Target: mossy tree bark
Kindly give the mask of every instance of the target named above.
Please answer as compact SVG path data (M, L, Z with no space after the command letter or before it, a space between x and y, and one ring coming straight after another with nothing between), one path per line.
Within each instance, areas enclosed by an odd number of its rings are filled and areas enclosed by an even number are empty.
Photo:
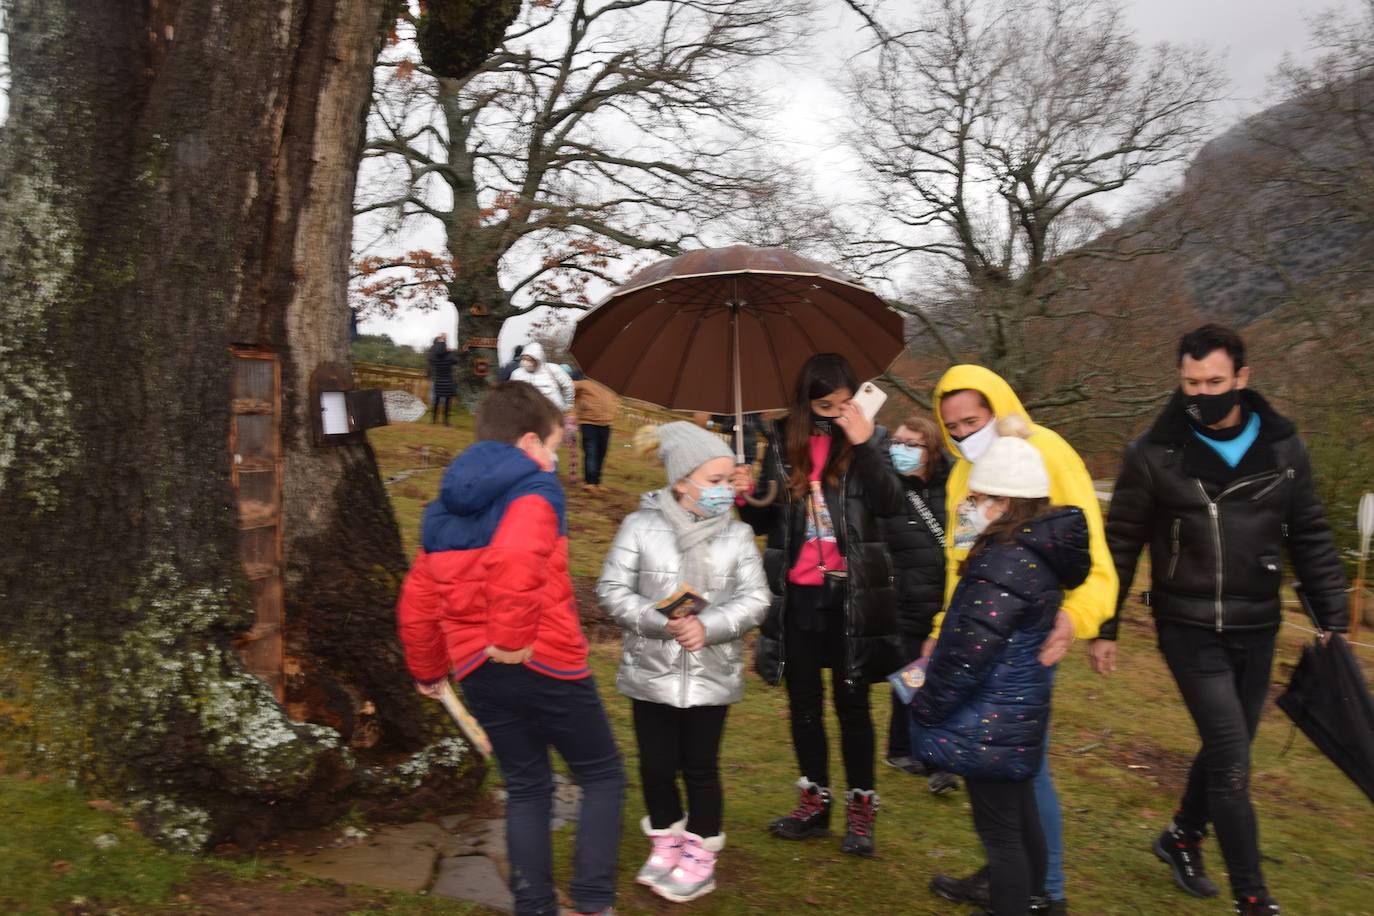
M33 712L20 734L53 763L129 793L151 833L186 849L227 837L246 842L275 823L333 817L362 793L392 799L401 790L442 787L462 749L446 741L434 746L401 662L391 609L406 560L370 447L317 448L312 442L308 378L321 362L347 360L346 279L354 182L374 61L393 9L388 0L165 0L144 4L0 0L7 27L12 80L9 120L0 130L0 547L0 623L6 690L22 692ZM252 623L253 609L239 556L228 448L230 344L271 348L282 364L284 581L291 691L306 722L292 721L264 683L244 672L231 645Z

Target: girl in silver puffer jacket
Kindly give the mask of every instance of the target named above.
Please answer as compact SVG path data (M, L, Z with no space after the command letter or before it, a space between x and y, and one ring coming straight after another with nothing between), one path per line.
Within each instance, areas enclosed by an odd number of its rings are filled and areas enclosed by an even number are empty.
M642 431L636 438L641 447L655 448L667 471L668 487L645 495L639 510L626 517L607 556L596 591L600 605L625 631L617 688L632 700L643 793L649 814L640 822L653 847L636 880L666 899L686 903L715 889L714 867L726 838L721 828L723 803L718 758L728 706L743 697L743 636L765 617L771 599L752 529L732 516L734 456L721 439L690 423L678 422ZM671 619L662 607L685 587L706 600L704 610ZM676 782L681 771L690 813L685 815Z

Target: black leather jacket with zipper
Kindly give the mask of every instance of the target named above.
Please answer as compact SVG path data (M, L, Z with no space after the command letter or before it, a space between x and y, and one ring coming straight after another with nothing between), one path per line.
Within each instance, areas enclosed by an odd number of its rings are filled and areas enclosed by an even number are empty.
M1285 549L1319 622L1328 630L1345 631L1348 619L1345 571L1315 490L1308 454L1292 423L1275 412L1259 394L1243 388L1240 394L1246 417L1260 415L1258 437L1234 469L1228 466L1212 447L1198 439L1183 411L1181 394L1177 393L1149 431L1128 446L1108 514L1107 537L1121 583L1117 616L1102 627L1100 637L1115 640L1121 604L1128 594L1141 548L1148 544L1152 579L1147 601L1156 620L1211 628L1217 631L1274 628L1281 622L1280 587L1283 581Z

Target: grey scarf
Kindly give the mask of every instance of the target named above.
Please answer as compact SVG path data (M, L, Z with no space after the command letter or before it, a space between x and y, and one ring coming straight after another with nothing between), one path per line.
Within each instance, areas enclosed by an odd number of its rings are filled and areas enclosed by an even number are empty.
M674 529L682 558L679 576L680 584L689 585L708 600L713 600L709 593L714 571L710 555L710 541L729 524L731 517L729 511L712 518L703 519L688 511L677 500L670 486L658 491L657 507Z

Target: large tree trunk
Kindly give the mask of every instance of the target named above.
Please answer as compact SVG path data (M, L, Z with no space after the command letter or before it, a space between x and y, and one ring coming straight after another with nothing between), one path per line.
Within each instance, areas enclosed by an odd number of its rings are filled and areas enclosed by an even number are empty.
M505 319L520 312L510 304L510 295L502 288L494 269L488 273L459 278L449 285L450 298L458 312L457 348L459 360L454 369L456 396L467 410L475 411L477 404L489 385L497 381L500 364L495 343Z
M397 529L367 444L316 447L312 434L311 374L323 361L347 362L346 275L354 178L372 67L386 23L387 0L164 0L160 3L4 0L10 18L11 113L0 137L0 649L7 693L21 693L35 714L22 732L50 764L131 791L152 834L188 849L226 836L244 840L279 817L302 821L334 816L359 790L385 797L449 779L462 749L448 740L433 747L395 642L392 607L405 564ZM286 671L290 717L265 683L244 671L233 645L254 624L254 603L240 558L229 449L231 344L269 349L281 360Z

